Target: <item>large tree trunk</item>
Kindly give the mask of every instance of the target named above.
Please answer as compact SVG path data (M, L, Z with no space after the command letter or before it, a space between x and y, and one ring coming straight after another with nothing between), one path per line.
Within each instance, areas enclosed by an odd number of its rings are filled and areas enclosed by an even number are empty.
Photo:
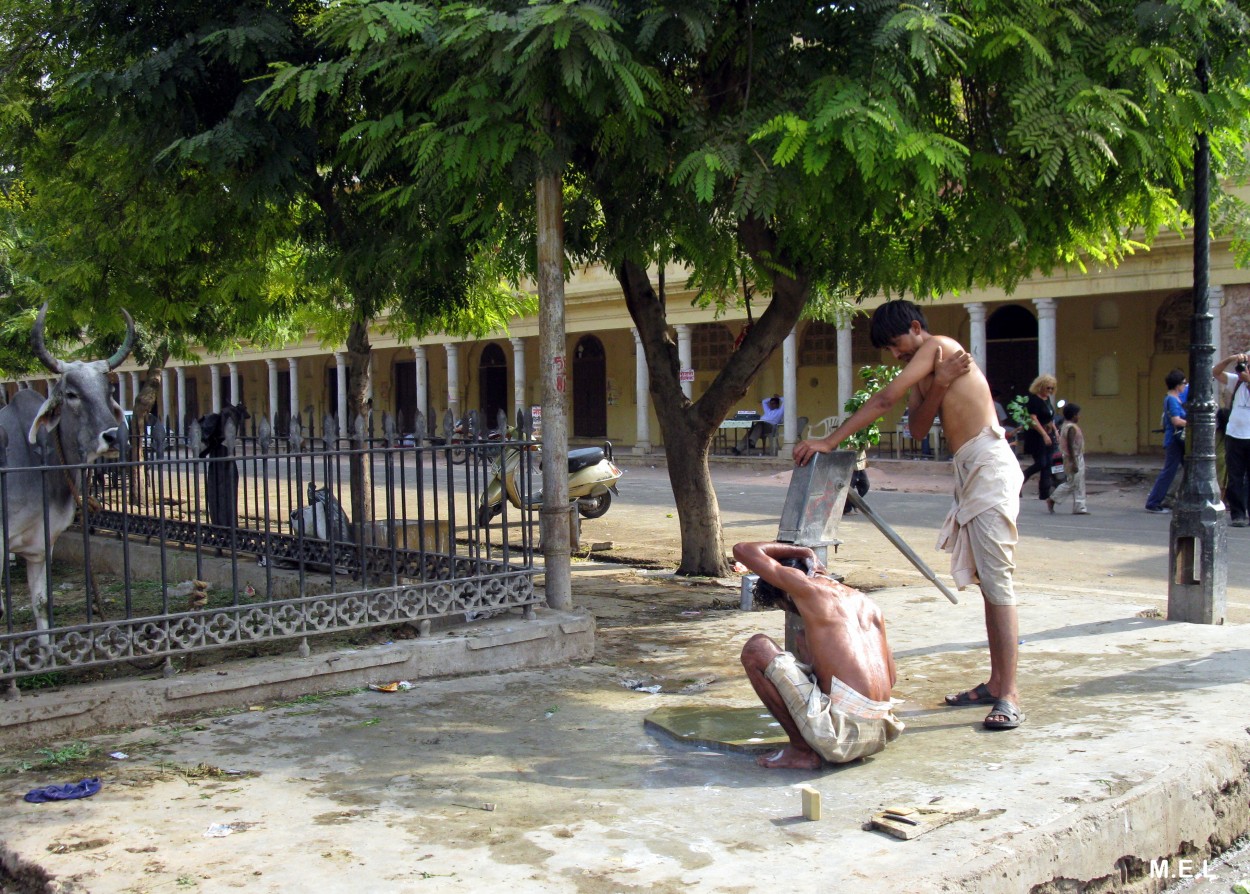
M567 609L571 604L571 537L570 512L578 511L569 502L567 463L568 446L567 389L568 376L564 308L564 226L561 176L558 172L536 176L535 189L537 273L540 304L540 364L542 372L542 439L544 444L542 466L543 502L540 512L540 537L544 560L544 591L547 603L552 609Z
M716 413L705 417L703 401L696 403L686 398L680 387L677 348L669 332L662 298L653 289L646 269L627 260L618 271L618 277L633 319L638 327L650 373L650 389L665 445L666 463L675 500L681 536L682 556L677 573L687 575L726 576L730 569L723 543L719 509L708 466L708 451L720 418Z
M730 573L730 564L725 550L718 501L711 479L708 457L715 426L708 432L692 432L686 427L693 412L693 405L660 408L657 402L658 415L665 440L667 468L677 510L681 542L681 559L677 574L723 577ZM671 437L676 432L688 433L681 436Z
M695 402L686 398L680 387L677 348L669 332L663 296L657 294L644 267L628 259L616 271L630 314L638 329L649 369L650 389L664 441L669 476L673 489L682 541L682 559L677 573L687 575L725 576L730 572L715 493L708 465L709 448L719 425L731 408L745 396L746 390L798 320L810 288L805 275L794 278L778 274L773 284L773 300L702 396ZM740 225L743 246L756 260L777 259L775 237L762 220L750 219Z
M358 550L372 543L373 497L371 466L367 452L370 421L369 395L371 391L371 344L369 340L368 321L359 319L352 322L346 341L350 385L347 397L348 435L352 449L349 462L351 513ZM367 565L362 561L362 569Z

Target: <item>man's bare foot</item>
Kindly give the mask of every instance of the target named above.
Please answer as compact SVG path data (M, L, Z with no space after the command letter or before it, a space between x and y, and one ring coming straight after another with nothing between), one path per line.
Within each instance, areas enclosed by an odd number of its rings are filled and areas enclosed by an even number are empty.
M820 769L823 764L822 758L814 751L797 749L792 746L788 746L774 753L757 757L757 764L762 767L770 769Z

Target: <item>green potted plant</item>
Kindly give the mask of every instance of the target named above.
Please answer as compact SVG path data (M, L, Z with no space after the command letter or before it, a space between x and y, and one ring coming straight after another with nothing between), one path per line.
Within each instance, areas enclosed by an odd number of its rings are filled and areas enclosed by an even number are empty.
M848 417L864 405L870 397L881 389L898 375L902 367L886 364L862 367L859 371L859 375L864 381L863 386L854 392L844 405L844 418ZM863 469L866 463L866 449L879 443L881 435L880 420L876 421L847 438L840 446L844 449L855 449L858 455L857 469Z
M1014 398L1009 402L1006 408L1008 416L1014 423L1018 427L1026 429L1030 427L1031 421L1029 412L1027 408L1027 395L1022 395Z

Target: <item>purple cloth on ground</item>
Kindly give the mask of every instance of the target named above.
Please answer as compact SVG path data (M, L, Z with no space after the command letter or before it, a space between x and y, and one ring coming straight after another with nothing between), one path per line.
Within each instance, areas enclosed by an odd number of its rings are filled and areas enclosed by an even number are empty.
M85 778L77 783L69 783L57 785L51 785L35 789L27 793L24 797L25 802L40 803L89 797L100 791L101 785L99 778Z

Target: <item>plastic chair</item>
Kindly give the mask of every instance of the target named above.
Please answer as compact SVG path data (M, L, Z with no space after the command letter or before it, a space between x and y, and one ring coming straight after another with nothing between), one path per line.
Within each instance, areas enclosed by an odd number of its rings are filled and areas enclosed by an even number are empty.
M774 428L771 434L767 436L767 442L769 455L776 456L779 454L780 446L782 442L782 435L783 425L779 425ZM802 440L808 425L808 416L801 416L796 419L796 434L795 441Z
M826 417L812 425L809 436L813 438L822 438L826 436L836 429L841 423L842 417L835 415ZM802 434L798 440L802 439Z

